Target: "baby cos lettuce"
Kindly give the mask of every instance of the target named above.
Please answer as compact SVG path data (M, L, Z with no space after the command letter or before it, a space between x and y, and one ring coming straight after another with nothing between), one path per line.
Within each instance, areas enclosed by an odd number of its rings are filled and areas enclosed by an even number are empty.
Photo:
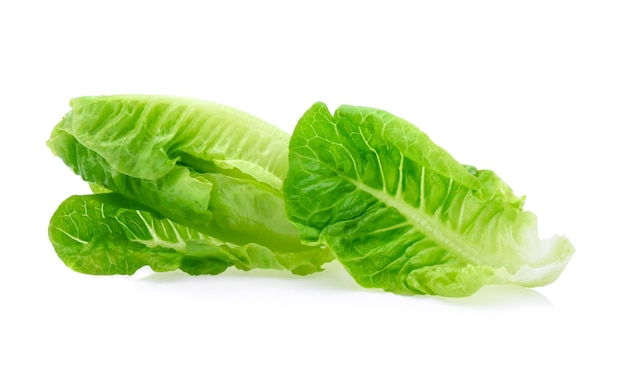
M155 96L121 95L115 96L77 98L71 101L72 110L54 128L47 145L76 173L93 186L95 192L113 192L91 197L73 197L64 202L53 216L49 228L50 239L61 259L76 270L92 274L131 274L141 266L148 265L156 271L188 268L192 260L194 269L185 270L195 274L204 272L215 273L231 265L246 269L257 267L282 267L298 274L307 274L321 270L321 265L333 258L327 249L302 245L297 229L285 217L282 183L287 171L289 136L283 131L253 116L229 107L192 99ZM223 266L213 264L217 258ZM210 269L195 269L206 266Z
M370 108L342 106L332 115L324 104L316 103L299 121L291 138L289 170L285 182L285 194L288 216L299 228L304 241L309 244L328 246L358 283L365 287L374 287L401 294L433 294L453 297L466 296L489 284L516 283L525 286L547 285L558 277L573 253L573 247L565 237L555 236L547 240L539 240L535 215L522 209L524 199L514 195L511 190L494 172L460 164L413 125L384 111Z
M511 283L529 286L547 285L558 277L575 250L563 235L539 240L535 215L523 210L523 201L494 172L460 164L413 125L382 110L342 105L333 116L324 104L317 103L301 117L291 137L278 128L236 109L193 99L156 96L124 95L72 99L72 110L54 127L48 144L52 151L93 187L94 195L71 196L61 204L50 220L49 237L58 255L73 270L93 274L131 274L146 265L157 271L181 270L191 274L218 274L231 266L244 270L257 268L286 269L300 275L320 271L325 263L336 257L360 285L403 294L430 294L454 297L468 296L485 285Z

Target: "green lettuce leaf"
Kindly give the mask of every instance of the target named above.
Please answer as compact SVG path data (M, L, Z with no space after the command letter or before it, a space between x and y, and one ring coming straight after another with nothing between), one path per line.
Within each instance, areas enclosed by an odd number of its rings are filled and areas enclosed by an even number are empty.
M64 263L75 271L96 275L133 274L141 267L148 266L156 272L170 271L178 269L193 275L208 274L219 274L231 266L242 270L261 269L283 269L305 273L315 271L322 262L317 251L309 250L310 260L305 261L291 253L276 253L261 245L253 243L241 245L227 243L177 223L141 205L115 193L71 196L62 203L52 217L49 226L50 239L55 250Z
M110 165L121 173L134 177L154 180L163 176L176 167L179 163L188 164L199 170L203 170L205 163L210 169L216 162L249 174L260 180L267 179L271 186L279 186L287 171L287 159L289 135L278 128L245 112L226 106L206 101L189 98L147 95L114 95L110 96L90 96L75 98L70 101L71 110L56 127L74 136L82 144L102 156Z
M408 122L381 110L362 107L340 106L333 116L323 103L316 103L298 122L290 142L290 162L284 188L288 217L300 230L304 243L328 246L358 283L366 287L374 287L401 294L430 294L454 297L468 296L485 285L513 283L531 287L548 284L557 278L575 251L567 238L558 235L546 240L539 239L535 214L523 210L524 198L515 196L509 186L493 172L460 164L447 152L432 142L428 136Z
M99 97L84 97L72 100L72 109L53 130L47 146L89 184L96 193L115 192L158 213L183 226L190 227L223 243L241 246L252 244L262 246L275 254L288 256L296 274L306 274L320 270L323 263L334 259L328 250L302 245L298 231L286 218L282 190L282 183L287 171L289 135L268 123L237 110L208 102L176 97L122 95Z

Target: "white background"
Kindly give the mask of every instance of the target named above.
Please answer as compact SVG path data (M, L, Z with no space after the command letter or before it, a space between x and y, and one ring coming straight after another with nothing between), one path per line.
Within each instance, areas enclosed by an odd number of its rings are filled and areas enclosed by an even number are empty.
M366 1L248 2L128 1L14 1L0 4L0 184L3 195L0 199L0 386L275 385L474 385L503 386L626 385L625 252L624 130L626 126L626 14L620 1L496 1L430 2ZM228 272L216 277L191 277L178 273L124 277L95 277L74 273L57 258L47 239L47 222L59 203L71 194L88 192L86 185L44 146L51 129L69 109L68 100L75 96L119 93L169 94L196 97L235 106L291 131L301 114L318 99L335 109L341 103L379 107L415 123L461 162L495 170L520 194L527 194L527 209L538 214L542 234L565 233L578 250L558 281L541 289L493 288L461 300L432 297L404 297L358 287L336 263L325 272L300 279L281 272Z

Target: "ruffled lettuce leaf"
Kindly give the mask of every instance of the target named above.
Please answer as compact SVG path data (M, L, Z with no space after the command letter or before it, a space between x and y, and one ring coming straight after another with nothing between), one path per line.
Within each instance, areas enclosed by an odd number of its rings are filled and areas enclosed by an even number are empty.
M513 283L531 287L545 285L556 279L566 265L574 250L568 239L559 235L545 240L539 239L535 214L523 210L524 198L515 196L509 186L493 172L460 164L447 152L432 142L428 136L410 123L382 110L351 106L340 106L333 116L323 103L317 103L300 119L291 137L289 169L284 188L288 218L297 225L306 244L327 246L359 284L402 294L430 294L454 297L468 296L485 285Z
M149 266L155 273L179 269L193 275L218 274L232 266L241 270L262 269L289 270L296 273L309 273L317 270L324 261L318 251L308 250L309 260L303 260L300 253L277 253L262 245L251 243L239 245L225 242L177 223L144 206L115 193L73 196L63 201L52 217L49 226L50 239L55 250L64 263L75 271L94 275L133 274L141 267Z
M196 169L203 170L204 163L210 167L215 163L238 169L274 186L279 186L287 171L287 159L289 135L277 127L249 114L233 108L207 101L180 97L145 95L114 95L110 96L90 96L75 98L70 101L71 109L56 127L70 134L86 147L101 155L113 168L129 176L153 180L162 177L181 163L190 165Z

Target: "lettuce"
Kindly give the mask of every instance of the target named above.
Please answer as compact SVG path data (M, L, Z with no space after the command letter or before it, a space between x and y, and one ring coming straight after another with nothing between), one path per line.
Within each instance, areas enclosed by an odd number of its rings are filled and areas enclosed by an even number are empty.
M529 286L546 285L557 278L573 254L574 248L565 236L556 236L545 240L539 239L535 214L523 210L524 198L515 196L509 186L492 171L461 164L412 124L382 110L351 106L340 106L333 116L323 103L316 103L298 122L290 141L289 168L284 187L288 217L299 229L304 242L313 246L326 245L360 285L401 294L430 294L454 297L468 296L485 285L511 283Z
M73 197L62 203L50 221L49 236L60 258L73 269L90 274L131 274L145 264L157 271L180 269L194 274L218 272L232 265L244 270L259 267L285 268L297 274L307 274L321 270L322 265L333 258L327 249L302 245L297 228L286 219L282 189L283 180L287 172L289 134L251 115L226 106L188 98L134 95L75 98L71 102L72 110L55 126L48 142L49 148L101 195ZM207 269L187 269L192 256L195 267L211 267ZM166 228L170 231L167 237L160 234ZM145 239L147 235L159 237Z
M226 106L188 98L136 95L73 98L70 110L53 129L47 146L74 172L89 184L94 194L72 196L62 202L50 220L49 238L61 260L75 271L97 275L132 274L145 265L156 271L180 270L193 275L218 274L230 267L241 269L285 269L301 276L322 270L324 264L336 258L360 285L401 294L428 294L452 297L468 296L487 285L512 283L530 287L546 285L557 279L575 250L567 238L558 234L548 239L539 239L536 215L523 209L525 198L517 195L495 172L461 164L414 125L380 109L343 105L333 115L323 103L315 103L301 118L291 135L251 115Z

